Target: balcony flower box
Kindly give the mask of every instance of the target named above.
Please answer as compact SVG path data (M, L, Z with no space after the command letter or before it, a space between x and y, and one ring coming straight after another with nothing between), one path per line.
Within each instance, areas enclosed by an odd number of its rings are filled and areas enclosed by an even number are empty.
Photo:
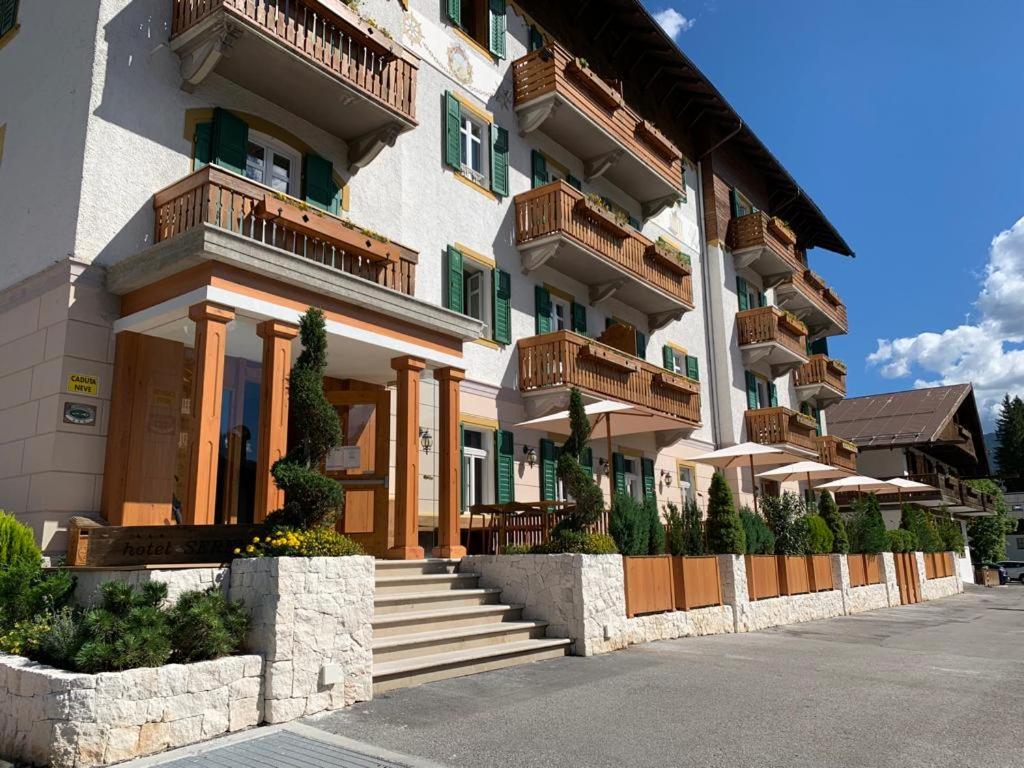
M833 359L829 359L828 364L835 372L841 375L845 375L848 369L844 362L837 360Z
M686 276L692 274L692 269L689 257L681 251L673 247L660 238L657 242L650 244L645 251L645 255L662 266L682 276Z
M359 33L363 43L385 57L392 58L396 57L402 58L405 52L403 48L393 40L387 31L373 20L362 16L343 2L342 3L332 2L327 10L338 17Z
M619 221L615 214L604 205L599 199L595 200L590 197L582 197L574 205L574 211L579 215L587 219L613 236L622 239L626 238L630 233L630 229L627 223Z
M667 371L656 373L654 379L656 384L664 388L688 394L699 394L700 390L700 383L687 377Z
M768 229L779 241L788 246L795 246L797 237L795 233L784 220L776 216L769 219L768 224Z
M568 63L567 70L582 86L600 106L609 111L614 111L623 105L623 99L621 94L591 70L586 60L577 57Z
M793 412L793 419L795 422L803 427L816 430L818 425L816 419L809 415L799 412Z
M836 307L840 306L842 302L838 296L832 288L827 286L823 288L823 294L826 300Z
M807 269L804 275L805 281L812 289L820 291L825 290L826 284L822 277L810 269Z
M801 321L792 312L784 311L779 319L779 323L782 328L789 331L794 334L804 336L807 334L807 329L806 324Z
M639 370L639 361L610 348L596 344L587 344L581 351L581 357L597 362L606 367L625 373L632 373Z
M682 154L672 141L659 130L649 120L643 120L637 124L635 131L638 138L664 157L673 161L681 159Z

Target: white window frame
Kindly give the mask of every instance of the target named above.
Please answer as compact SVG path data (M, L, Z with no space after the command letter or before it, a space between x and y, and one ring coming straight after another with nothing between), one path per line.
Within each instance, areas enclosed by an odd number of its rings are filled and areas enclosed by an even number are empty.
M643 501L643 494L642 479L639 472L639 459L627 456L623 456L623 471L627 493L636 501Z
M462 496L465 500L465 513L473 504L480 503L486 504L493 503L495 497L494 486L494 472L489 470L493 465L492 449L493 445L493 434L487 430L464 427L464 434L472 432L480 435L482 448L463 447L463 492ZM483 498L478 501L473 499L473 492L478 466L482 476L482 492Z
M572 310L571 303L562 297L554 293L549 291L550 297L550 318L552 331L568 330L572 330ZM559 309L563 312L561 318L558 313Z
M463 253L463 283L464 287L463 306L464 314L469 317L476 317L470 313L469 283L472 279L476 278L479 284L481 317L475 318L484 322L485 326L483 334L483 338L490 338L493 315L493 288L492 284L493 276L493 268L474 259Z
M483 187L489 189L490 181L490 132L491 124L466 108L460 103L460 162L462 175ZM475 141L479 142L480 148L479 154L481 169L472 168L472 146ZM475 126L479 132L479 140L474 137L472 131Z
M689 465L677 465L677 480L679 485L681 502L685 504L689 501L696 501L696 485L694 468ZM684 486L684 482L689 482L689 487Z
M771 407L770 390L770 383L761 376L755 376L757 386L758 400L758 408L761 409Z
M756 209L751 200L737 190L734 190L737 204L737 212L739 216L743 216L753 213Z
M685 376L686 374L686 353L670 346L672 353L674 373Z
M300 152L280 141L257 131L249 130L248 142L262 148L264 152L264 176L263 180L250 178L248 174L248 162L246 162L245 176L251 180L269 188L273 188L266 174L273 166L273 159L275 155L286 158L290 164L290 170L288 183L289 188L286 194L292 197L300 197L302 156ZM246 161L248 160L248 145L246 150Z

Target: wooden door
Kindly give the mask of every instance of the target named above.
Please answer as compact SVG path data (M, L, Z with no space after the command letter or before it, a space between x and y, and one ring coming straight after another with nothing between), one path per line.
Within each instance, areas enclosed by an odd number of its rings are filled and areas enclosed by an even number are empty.
M344 513L338 524L338 530L360 542L370 555L382 556L391 545L394 533L389 504L390 415L391 403L390 392L380 389L329 391L325 395L337 411L342 434L342 448L347 449L345 467L331 462L325 469L326 474L339 482L345 491Z
M921 602L919 575L915 553L893 553L896 571L897 583L899 588L901 604L912 604Z

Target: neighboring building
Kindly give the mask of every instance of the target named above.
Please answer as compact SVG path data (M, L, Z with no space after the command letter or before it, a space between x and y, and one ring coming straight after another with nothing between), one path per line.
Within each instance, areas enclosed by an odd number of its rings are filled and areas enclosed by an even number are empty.
M100 515L112 524L257 522L282 501L267 472L287 445L286 388L298 315L310 304L326 310L329 338L328 392L339 413L347 446L326 467L348 490L344 528L380 555L459 554L458 525L471 504L552 498L561 493L553 469L561 436L516 425L565 406L569 386L581 387L589 401L618 400L656 417L658 431L613 419L612 449L594 439L590 463L602 486L665 502L705 495L711 470L692 463L697 454L747 439L786 446L797 454L853 466L851 445L827 434L823 409L845 395L845 368L828 354L827 337L848 332L843 301L808 267L807 249L852 253L824 215L706 79L636 2L603 0L585 5L503 0L362 0L357 11L336 0L294 0L286 4L224 0L79 0L54 11L41 3L22 3L0 49L3 71L34 73L0 81L0 224L5 270L0 281L0 504L32 524L47 551L60 552L69 516ZM749 501L750 477L733 476L741 501Z
M993 514L993 501L990 495L970 488L963 479L987 477L989 473L988 457L972 385L960 384L846 399L828 410L828 419L832 431L857 446L857 469L861 474L880 479L903 477L933 486L934 491L910 494L878 494L888 527L897 527L900 519L900 501L911 501L925 508L948 510L959 521L966 541L966 522L972 517ZM965 581L970 579L969 556L963 571Z

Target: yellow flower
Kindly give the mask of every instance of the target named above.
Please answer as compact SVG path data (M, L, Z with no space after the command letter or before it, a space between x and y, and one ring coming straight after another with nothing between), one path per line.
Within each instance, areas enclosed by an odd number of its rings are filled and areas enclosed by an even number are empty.
M246 552L249 553L253 553L255 550L254 546L250 545L249 544L246 548Z
M258 544L260 541L259 537L254 537L252 541L253 544Z
M234 554L238 555L241 554L241 550L240 548L236 548L233 550Z

